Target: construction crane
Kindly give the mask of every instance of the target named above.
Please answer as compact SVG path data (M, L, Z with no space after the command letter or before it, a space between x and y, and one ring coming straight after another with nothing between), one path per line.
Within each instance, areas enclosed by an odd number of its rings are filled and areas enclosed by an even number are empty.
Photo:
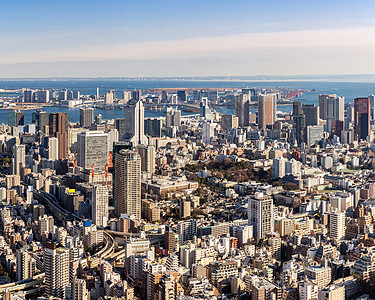
M99 155L98 155L95 162L91 167L91 172L92 180L92 184L94 181L94 170L98 161L99 157Z
M105 165L105 171L106 183L107 188L108 186L108 165L109 164Z
M72 161L73 167L74 167L78 166L76 164L76 160L74 160L74 157L69 148L68 149L68 156L71 161Z

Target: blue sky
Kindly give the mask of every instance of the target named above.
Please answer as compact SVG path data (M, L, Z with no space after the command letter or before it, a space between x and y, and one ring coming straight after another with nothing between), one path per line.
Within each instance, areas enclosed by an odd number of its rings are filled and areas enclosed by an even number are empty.
M189 0L171 1L167 0L141 1L94 1L35 1L18 0L1 3L0 32L0 77L55 77L140 76L243 75L360 74L375 72L375 20L373 16L375 9L375 1L253 1Z

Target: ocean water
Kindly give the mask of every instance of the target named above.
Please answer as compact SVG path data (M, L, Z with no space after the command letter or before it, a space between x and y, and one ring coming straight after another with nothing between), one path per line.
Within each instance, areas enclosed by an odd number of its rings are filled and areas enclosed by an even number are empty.
M78 90L83 94L93 95L96 94L96 88L99 87L101 96L110 90L114 90L119 97L123 90L127 90L157 88L231 88L289 88L311 90L296 98L304 103L313 104L318 104L318 95L323 93L344 96L347 103L352 102L354 98L361 97L366 97L375 93L375 83L361 82L337 82L315 81L230 81L223 80L213 81L166 80L101 80L96 80L0 80L0 89L11 89L30 88L34 89L43 88L54 89L59 90L65 88L69 90ZM69 115L69 120L73 122L79 121L79 108L71 108L50 107L43 109L48 112L67 112ZM95 109L95 115L102 114L104 120L124 117L124 111L118 110L107 110ZM165 112L146 111L144 117L151 117L164 116ZM8 123L8 110L0 110L0 122ZM25 110L25 122L30 124L33 110ZM292 108L290 104L285 106L278 106L278 111L289 112ZM233 113L233 110L222 108L218 110L223 113ZM255 112L256 108L251 111Z

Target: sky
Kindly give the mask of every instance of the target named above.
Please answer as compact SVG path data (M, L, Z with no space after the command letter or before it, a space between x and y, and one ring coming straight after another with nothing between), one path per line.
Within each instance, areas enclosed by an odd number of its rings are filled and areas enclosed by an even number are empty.
M304 1L278 0L248 1L198 0L140 0L136 1L124 0L74 0L55 1L33 0L15 0L1 2L0 35L0 78L81 77L142 77L209 76L298 75L375 74L375 1L371 0L324 0Z

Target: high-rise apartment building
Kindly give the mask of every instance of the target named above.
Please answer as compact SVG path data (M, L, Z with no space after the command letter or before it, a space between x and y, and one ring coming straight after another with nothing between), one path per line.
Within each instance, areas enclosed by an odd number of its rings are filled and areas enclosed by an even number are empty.
M72 288L72 300L86 300L90 299L88 291L86 287L86 281L87 280L83 279L74 278Z
M67 158L68 152L68 115L65 113L51 113L49 116L49 134L51 137L55 137L58 139L59 151L58 150L59 159L63 159Z
M144 109L143 102L140 100L135 101L133 100L128 103L125 109L125 140L131 142L134 148L139 144L143 144L148 145L148 140L144 133Z
M101 131L89 131L77 134L78 147L79 145L77 160L77 165L83 168L88 169L95 165L96 170L104 171L104 169L108 162L108 134Z
M31 103L35 102L35 92L34 90L26 89L25 91L24 89L23 96L23 102L27 103Z
M41 103L48 103L50 100L50 95L49 90L44 90L45 89L41 90L37 90L36 95L36 102Z
M182 102L186 102L187 98L186 91L184 90L179 90L181 91L177 91L177 96L179 101Z
M110 105L113 104L114 99L115 95L114 96L114 91L110 90L112 91L106 93L105 96L105 103L106 105Z
M166 127L176 126L180 126L181 124L181 111L176 108L167 107L166 118Z
M31 256L25 248L16 249L17 274L16 272L17 281L19 281L27 279L35 275L36 271L36 263L35 259L31 257Z
M330 214L330 236L336 243L340 241L345 235L345 213L343 212L335 211Z
M81 108L80 111L80 126L85 128L89 128L94 122L94 109L92 108Z
M357 140L366 140L368 136L370 133L370 99L368 98L357 98L355 99L354 100L354 133Z
M253 226L254 236L257 240L264 239L268 233L269 234L273 232L274 225L273 204L273 199L268 196L264 196L263 194L259 194L254 197L249 199L248 208L248 224Z
M258 128L261 129L265 129L268 125L272 125L275 123L276 119L277 100L275 94L260 94L258 97Z
M124 149L115 154L115 162L114 166L115 180L114 184L115 200L115 210L118 217L122 214L134 215L137 219L141 219L141 159L139 154L134 151Z
M239 94L235 96L235 115L238 119L238 126L240 127L244 127L249 126L249 99L247 95L243 94Z
M107 186L103 185L95 185L93 186L92 195L92 219L94 224L101 227L105 227L107 226L108 214L108 201L109 195Z
M283 178L285 175L286 170L285 169L286 159L282 157L278 157L273 159L272 177L275 178Z
M149 146L145 145L138 145L136 149L139 154L141 158L141 171L150 173L154 173L155 169L155 147L150 145Z
M66 290L69 286L69 253L68 249L64 248L57 248L56 243L51 242L47 242L46 248L44 252L44 256L43 258L44 262L45 276L45 291L47 295L49 295L60 298L65 298Z
M187 221L182 221L178 222L177 227L177 233L179 234L180 238L180 244L183 245L187 243L185 242L192 241L197 234L197 225L196 220L189 220Z
M22 112L18 110L13 110L8 113L8 125L11 127L21 126L25 125L24 118L24 112Z

